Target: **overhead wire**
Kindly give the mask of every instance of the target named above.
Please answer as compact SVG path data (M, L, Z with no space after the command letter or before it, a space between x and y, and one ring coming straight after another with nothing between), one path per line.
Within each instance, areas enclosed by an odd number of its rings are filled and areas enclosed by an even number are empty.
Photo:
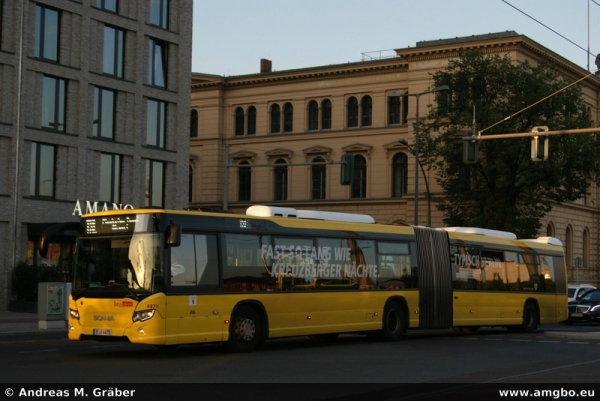
M507 1L505 0L501 0L505 3L526 16L544 27L554 33L561 37L590 55L594 55L586 49L569 39L555 30L546 25L525 12L515 6L511 4ZM595 0L592 0L594 3L600 6Z

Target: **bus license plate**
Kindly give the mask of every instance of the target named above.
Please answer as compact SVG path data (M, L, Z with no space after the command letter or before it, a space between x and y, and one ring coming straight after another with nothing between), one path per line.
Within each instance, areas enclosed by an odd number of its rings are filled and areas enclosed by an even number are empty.
M573 317L583 317L583 314L581 313L571 313L570 316Z
M112 330L110 329L93 329L93 335L104 336L111 336L112 334Z

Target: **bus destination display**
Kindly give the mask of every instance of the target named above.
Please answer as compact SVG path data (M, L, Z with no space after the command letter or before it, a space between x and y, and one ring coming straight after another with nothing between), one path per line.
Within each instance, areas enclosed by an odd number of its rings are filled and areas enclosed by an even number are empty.
M127 233L132 233L134 230L138 219L136 215L115 216L99 217L86 219L86 234L104 234Z

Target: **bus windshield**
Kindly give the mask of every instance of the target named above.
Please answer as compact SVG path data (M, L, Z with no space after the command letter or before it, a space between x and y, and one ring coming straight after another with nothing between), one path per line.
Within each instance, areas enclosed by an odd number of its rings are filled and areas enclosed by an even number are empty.
M72 294L75 299L82 297L93 298L104 298L129 297L140 300L153 293L163 291L164 275L162 265L162 235L157 233L133 233L129 235L92 237L80 237L77 243Z

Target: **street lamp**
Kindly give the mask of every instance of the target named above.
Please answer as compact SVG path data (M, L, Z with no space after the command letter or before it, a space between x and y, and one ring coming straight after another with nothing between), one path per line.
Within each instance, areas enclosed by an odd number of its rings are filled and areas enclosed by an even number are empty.
M429 188L428 181L425 171L422 164L419 159L419 166L424 178L426 188L427 202L427 226L431 228L431 196ZM415 152L414 148L410 145L408 143L404 138L398 140L399 143L409 148L410 151Z
M405 96L405 97L412 96L416 97L416 121L414 130L415 134L415 145L414 149L415 161L415 179L414 202L414 225L418 227L418 199L419 195L418 188L418 178L419 174L418 172L420 163L419 160L419 99L421 95L447 90L449 90L449 85L444 85L442 86L436 87L430 90L414 94L394 92L388 93L388 97Z

